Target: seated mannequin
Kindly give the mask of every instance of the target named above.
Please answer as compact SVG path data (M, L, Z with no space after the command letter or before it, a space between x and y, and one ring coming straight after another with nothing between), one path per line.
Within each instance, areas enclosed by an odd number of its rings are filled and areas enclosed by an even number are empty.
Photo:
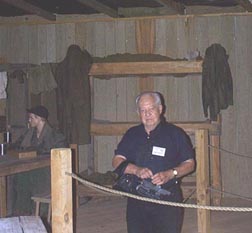
M64 148L68 147L68 145L63 134L60 133L54 129L50 126L47 120L49 114L47 108L40 105L27 110L28 114L28 119L29 127L27 131L22 135L18 138L16 142L10 145L10 149L23 150L36 150L39 155L50 154L50 150L53 148ZM13 181L13 185L14 187L12 209L13 215L28 215L32 214L33 207L33 203L30 197L36 194L50 193L50 167L33 170L28 172L20 173L14 176Z
M50 126L47 120L49 115L48 111L45 107L40 105L33 108L27 110L29 118L28 119L29 127L27 131L17 139L17 141L10 146L11 148L20 149L20 150L25 149L34 149L40 154L50 153L51 148L55 148L66 147L67 145L64 135L60 133L54 129Z

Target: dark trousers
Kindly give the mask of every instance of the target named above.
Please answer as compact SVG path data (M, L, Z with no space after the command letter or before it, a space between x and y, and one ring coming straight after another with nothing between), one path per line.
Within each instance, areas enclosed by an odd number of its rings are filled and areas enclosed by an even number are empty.
M134 199L129 198L127 205L127 215L126 213L128 233L180 233L183 219L183 210L182 208L165 205L161 205L148 202L139 201Z

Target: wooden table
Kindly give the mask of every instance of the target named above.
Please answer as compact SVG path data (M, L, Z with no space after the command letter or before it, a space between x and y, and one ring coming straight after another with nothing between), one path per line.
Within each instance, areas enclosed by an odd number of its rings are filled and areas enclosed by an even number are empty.
M0 156L0 217L6 217L7 213L7 176L23 172L45 167L50 166L50 155L39 155L35 158L29 159L17 159L17 158L6 155L4 156Z

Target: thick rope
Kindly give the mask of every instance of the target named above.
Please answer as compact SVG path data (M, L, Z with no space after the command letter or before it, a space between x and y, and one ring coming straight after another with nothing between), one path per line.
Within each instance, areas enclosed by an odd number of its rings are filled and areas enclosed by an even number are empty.
M96 189L100 191L104 191L112 194L119 195L143 201L150 202L158 204L173 206L177 207L192 208L209 210L222 211L228 211L247 212L252 212L252 208L238 207L227 207L207 206L192 204L188 204L172 202L159 200L134 195L130 193L120 191L109 188L93 183L79 177L75 174L66 172L66 175L72 176L72 177L80 182L85 185Z
M210 144L208 146L209 148L213 148L213 149L228 153L238 157L244 157L242 158L252 159L252 157L247 155L236 153L230 151L222 148L221 147L217 147Z
M252 198L243 196L236 194L230 192L224 191L219 190L212 187L207 188L211 191L218 192L218 193L231 195L239 198L245 200L252 202Z

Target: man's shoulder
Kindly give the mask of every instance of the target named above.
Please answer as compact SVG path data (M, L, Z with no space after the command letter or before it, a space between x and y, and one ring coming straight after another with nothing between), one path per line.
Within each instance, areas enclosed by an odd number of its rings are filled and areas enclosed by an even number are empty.
M183 129L180 127L172 123L168 122L163 122L162 124L162 128L172 133L183 133L181 134L185 133L184 129Z
M143 124L139 124L134 126L133 126L128 129L127 132L128 133L132 133L139 132L143 131L144 127L143 128Z

